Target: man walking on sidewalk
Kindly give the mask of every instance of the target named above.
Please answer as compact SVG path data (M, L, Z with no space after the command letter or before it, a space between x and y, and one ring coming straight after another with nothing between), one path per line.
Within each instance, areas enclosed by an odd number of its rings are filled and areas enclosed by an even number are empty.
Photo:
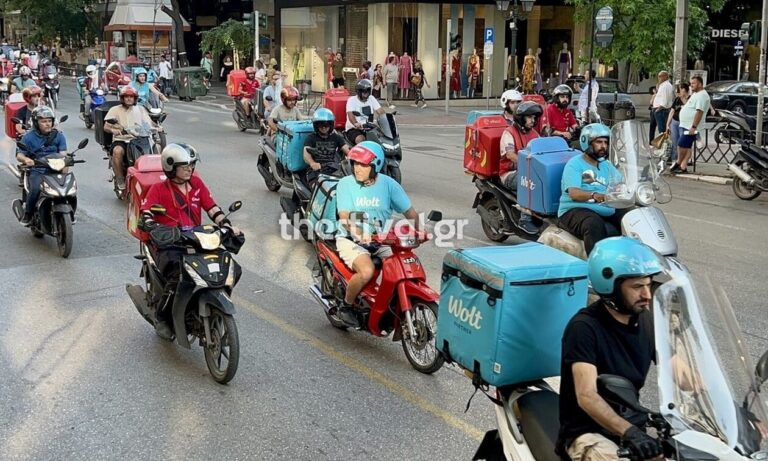
M656 122L656 126L659 133L664 133L670 109L674 103L675 97L673 85L669 81L669 73L663 70L658 73L658 78L657 91L653 100L652 111L652 115ZM655 132L651 134L655 137Z

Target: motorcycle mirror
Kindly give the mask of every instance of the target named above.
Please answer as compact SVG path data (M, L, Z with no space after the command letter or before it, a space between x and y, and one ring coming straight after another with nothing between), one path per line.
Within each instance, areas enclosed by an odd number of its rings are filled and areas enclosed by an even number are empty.
M764 382L768 380L768 351L766 351L759 360L757 364L755 373L758 380L759 384L763 384Z
M591 170L586 170L582 173L581 178L583 183L587 184L591 184L597 182L594 172Z
M16 117L12 117L12 119L11 119L14 124L23 124L23 123L20 119Z
M617 406L623 406L638 412L647 413L651 413L651 411L643 407L639 402L637 391L632 383L626 378L619 376L607 374L600 374L597 379L597 386L598 394L610 404Z
M441 212L436 210L431 210L427 216L428 221L437 222L441 221L443 217Z
M165 207L161 205L157 204L155 204L150 207L150 210L153 214L158 215L166 215L167 211Z
M29 148L23 143L21 142L17 142L17 148L20 150L27 152L29 152Z
M89 139L88 138L84 138L83 141L82 139L78 145L78 150L85 148L88 144L89 143Z
M242 206L242 201L235 201L228 207L229 213L232 213L239 210Z
M58 123L62 123L68 120L68 115L64 115L60 118Z

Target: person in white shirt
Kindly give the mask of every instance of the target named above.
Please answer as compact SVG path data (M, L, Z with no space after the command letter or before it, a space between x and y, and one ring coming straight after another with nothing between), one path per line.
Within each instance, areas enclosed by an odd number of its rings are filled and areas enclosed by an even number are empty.
M597 112L597 98L599 91L599 85L597 81L593 79L592 84L591 99L589 103L589 111L588 108L588 102L589 97L588 94L590 85L589 83L591 75L589 70L585 72L585 82L581 90L578 105L579 114L581 115L581 119L586 123L592 123L589 116L591 112Z
M170 94L165 91L170 87L172 79L172 68L170 63L166 60L164 55L161 55L158 65L159 78L163 94Z
M656 126L659 133L664 133L670 110L675 100L675 94L673 86L669 81L669 73L666 71L660 71L658 74L658 81L656 94L653 100L652 107L652 115L656 121ZM656 136L652 132L651 136Z
M362 125L374 121L374 115L383 115L385 112L376 98L372 97L372 85L371 81L367 79L359 80L356 86L356 95L349 97L346 105L347 119L345 127L348 140L355 145L365 140L366 136ZM356 112L361 115L355 115Z

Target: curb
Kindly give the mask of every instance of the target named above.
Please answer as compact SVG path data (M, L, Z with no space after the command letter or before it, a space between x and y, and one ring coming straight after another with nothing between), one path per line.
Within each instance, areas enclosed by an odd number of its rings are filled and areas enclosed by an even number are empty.
M686 174L677 174L676 177L688 180L691 180L709 183L711 184L726 185L733 183L733 178L728 177L714 176L708 175Z

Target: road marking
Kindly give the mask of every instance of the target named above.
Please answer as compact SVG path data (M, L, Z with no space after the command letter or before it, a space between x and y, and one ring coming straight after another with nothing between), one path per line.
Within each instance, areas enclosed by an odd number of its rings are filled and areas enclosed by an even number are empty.
M713 225L722 227L733 230L750 232L749 229L716 222L711 221L707 220L680 215L672 213L666 213L667 216L675 217L681 219L688 220L700 223Z
M293 337L311 346L331 358L369 379L378 383L395 395L400 397L422 410L442 420L448 425L461 431L478 442L484 438L485 432L426 400L420 395L369 367L356 359L339 352L337 348L299 329L273 314L239 297L235 297L236 302L260 318Z

